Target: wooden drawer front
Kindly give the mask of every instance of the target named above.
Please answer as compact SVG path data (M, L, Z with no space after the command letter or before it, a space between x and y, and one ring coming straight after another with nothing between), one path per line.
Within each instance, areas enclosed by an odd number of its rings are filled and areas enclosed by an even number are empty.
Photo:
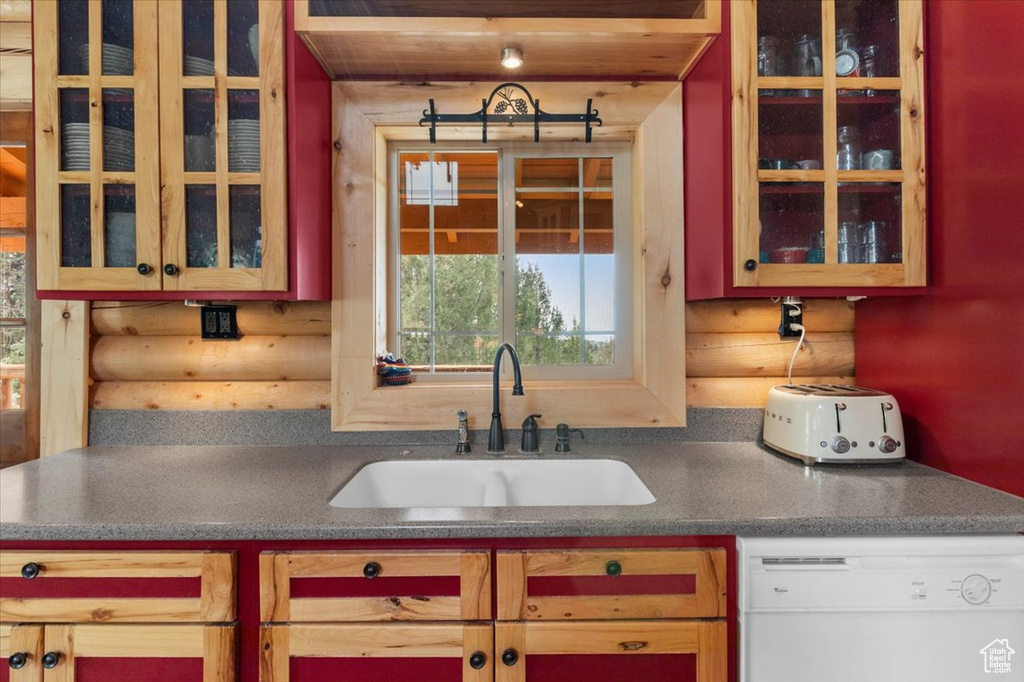
M260 682L318 682L323 679L380 680L412 679L426 681L492 682L494 678L493 627L488 624L291 624L261 626L260 661ZM475 655L484 657L479 669L470 662Z
M229 552L80 552L0 551L0 622L88 623L163 622L227 622L235 619L235 555ZM25 578L33 566L38 567L36 577Z
M556 622L496 623L495 631L496 682L526 682L528 668L531 680L585 679L571 672L569 664L551 674L544 674L550 668L537 659L548 657L596 657L605 664L604 672L596 679L646 679L623 673L633 657L665 657L669 667L677 664L678 655L695 654L695 675L686 677L683 665L669 679L677 680L692 679L698 682L722 682L727 679L727 645L726 624L724 620L711 621L620 621L612 623L592 622L560 623ZM511 666L502 659L511 650L513 656Z
M339 552L266 552L260 558L261 600L261 622L413 621L462 621L491 619L490 553L486 551L409 551ZM377 576L369 579L365 572L370 564L378 568Z
M639 550L567 550L499 551L497 555L498 597L498 620L573 620L724 617L726 609L725 549L643 549ZM531 582L536 588L531 595Z

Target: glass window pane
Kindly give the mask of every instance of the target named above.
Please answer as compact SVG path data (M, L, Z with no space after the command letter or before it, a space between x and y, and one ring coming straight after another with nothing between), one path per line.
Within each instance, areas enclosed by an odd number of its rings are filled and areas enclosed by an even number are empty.
M259 40L258 5L256 0L233 0L227 4L228 17L228 74L232 76L259 76Z
M823 160L823 99L821 90L809 90L791 91L760 89L758 103L758 145L759 168L777 170L803 169L808 170L821 169Z
M784 2L757 2L758 42L758 75L766 77L791 76L813 77L822 75L821 42L821 0L788 0Z
M838 0L835 4L836 18L836 73L842 77L899 77L899 16L897 0Z
M896 91L877 90L859 91L847 91L839 90L837 101L837 168L841 170L888 170L900 168L900 93Z
M824 187L822 183L760 183L760 249L759 260L763 263L790 263L823 262L824 230ZM822 260L815 260L820 252Z
M66 267L90 267L92 263L90 203L90 186L85 184L61 184L60 188L61 202L60 212L61 216L61 266Z
M102 55L102 74L107 75L132 75L134 71L134 20L133 16L134 0L103 0L102 11L103 48Z
M516 160L516 188L537 188L552 187L575 188L580 186L579 169L579 158L531 158Z
M207 268L216 267L218 261L216 185L187 185L186 190L186 222L187 266L195 268Z
M183 44L183 74L189 76L214 76L214 11L213 0L182 0Z
M136 214L135 187L131 185L104 185L104 222L105 266L110 267L133 267L137 266L136 247Z
M0 280L3 284L0 300L0 318L11 319L24 319L26 315L26 253L22 251L0 251ZM22 244L19 248L25 248Z
M839 263L902 263L902 208L901 187L900 183L840 183L838 197L839 223Z
M0 364L4 365L4 381L7 385L0 387L0 409L22 409L24 402L24 389L25 385L24 370L26 351L26 340L25 327L2 327L0 331Z
M67 88L59 90L61 133L61 171L90 170L89 92L84 88Z
M582 182L584 188L612 188L613 180L612 172L613 166L611 158L603 158L595 157L583 159L583 177Z
M234 185L229 187L230 244L231 268L260 268L262 263L262 235L260 185Z
M216 167L215 118L214 89L185 89L184 94L184 168L186 172L214 172Z
M228 90L228 147L230 172L260 172L260 135L259 90Z
M134 107L133 89L103 89L103 167L105 171L135 171Z
M88 0L59 0L58 11L58 51L59 73L63 75L88 75L89 31Z

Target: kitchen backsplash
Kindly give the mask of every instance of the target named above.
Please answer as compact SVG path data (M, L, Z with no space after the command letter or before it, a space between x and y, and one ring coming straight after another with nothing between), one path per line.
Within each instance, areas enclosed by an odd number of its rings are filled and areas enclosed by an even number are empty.
M457 420L453 412L451 429L432 431L331 432L328 410L224 410L217 411L121 410L91 410L89 441L92 446L215 445L401 445L450 444L454 448L457 438ZM761 410L757 408L690 408L687 412L688 428L636 428L584 429L585 442L589 444L614 443L643 443L689 441L727 442L759 440L761 431ZM487 434L486 430L470 430L471 443L480 454L486 449ZM542 428L540 434L541 450L552 451L555 430ZM519 429L509 429L506 437L507 443L518 443ZM578 442L579 434L573 434L573 440Z

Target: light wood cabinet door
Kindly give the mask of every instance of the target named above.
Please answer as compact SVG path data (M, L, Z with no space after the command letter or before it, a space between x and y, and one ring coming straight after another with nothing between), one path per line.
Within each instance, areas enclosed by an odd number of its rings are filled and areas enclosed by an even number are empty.
M417 680L421 682L491 682L495 675L493 626L488 624L299 624L262 626L260 648L260 682L317 682L328 679L343 679L347 682L368 682L382 680Z
M235 619L235 556L228 552L172 552L152 551L116 552L19 550L0 552L0 623L59 623L228 622Z
M914 287L926 285L925 210L925 158L923 8L921 0L853 0L837 3L832 0L784 3L754 0L741 0L731 3L734 232L733 267L735 287Z
M41 682L43 672L42 661L43 653L43 627L38 625L16 625L0 624L0 682Z
M273 291L287 289L287 228L285 135L284 6L280 0L202 0L198 1L162 0L159 4L160 36L160 146L163 216L164 289L173 290Z
M0 679L11 682L104 682L115 679L160 682L231 682L235 680L236 625L112 625L38 625L0 626L0 653L4 658L4 672L0 674Z
M495 627L495 681L500 682L554 682L558 680L598 679L609 682L633 680L673 680L677 682L724 682L727 678L727 648L726 623L722 620L654 621L497 623Z
M726 580L724 549L588 549L584 550L545 550L501 551L497 552L498 619L531 621L666 618L713 618L725 616Z
M350 551L266 552L260 556L261 622L418 621L470 621L491 619L491 586L490 553L486 551L446 551L411 550L407 551Z
M60 0L33 4L35 116L36 210L40 289L152 291L161 289L161 277L157 12L158 3L147 0L116 2Z

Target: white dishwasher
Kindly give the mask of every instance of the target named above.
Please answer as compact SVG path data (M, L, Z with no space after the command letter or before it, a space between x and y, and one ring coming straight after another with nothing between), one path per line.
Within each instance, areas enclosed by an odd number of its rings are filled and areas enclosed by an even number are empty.
M925 536L913 537L739 538L739 617L741 682L1024 682L1024 536Z

